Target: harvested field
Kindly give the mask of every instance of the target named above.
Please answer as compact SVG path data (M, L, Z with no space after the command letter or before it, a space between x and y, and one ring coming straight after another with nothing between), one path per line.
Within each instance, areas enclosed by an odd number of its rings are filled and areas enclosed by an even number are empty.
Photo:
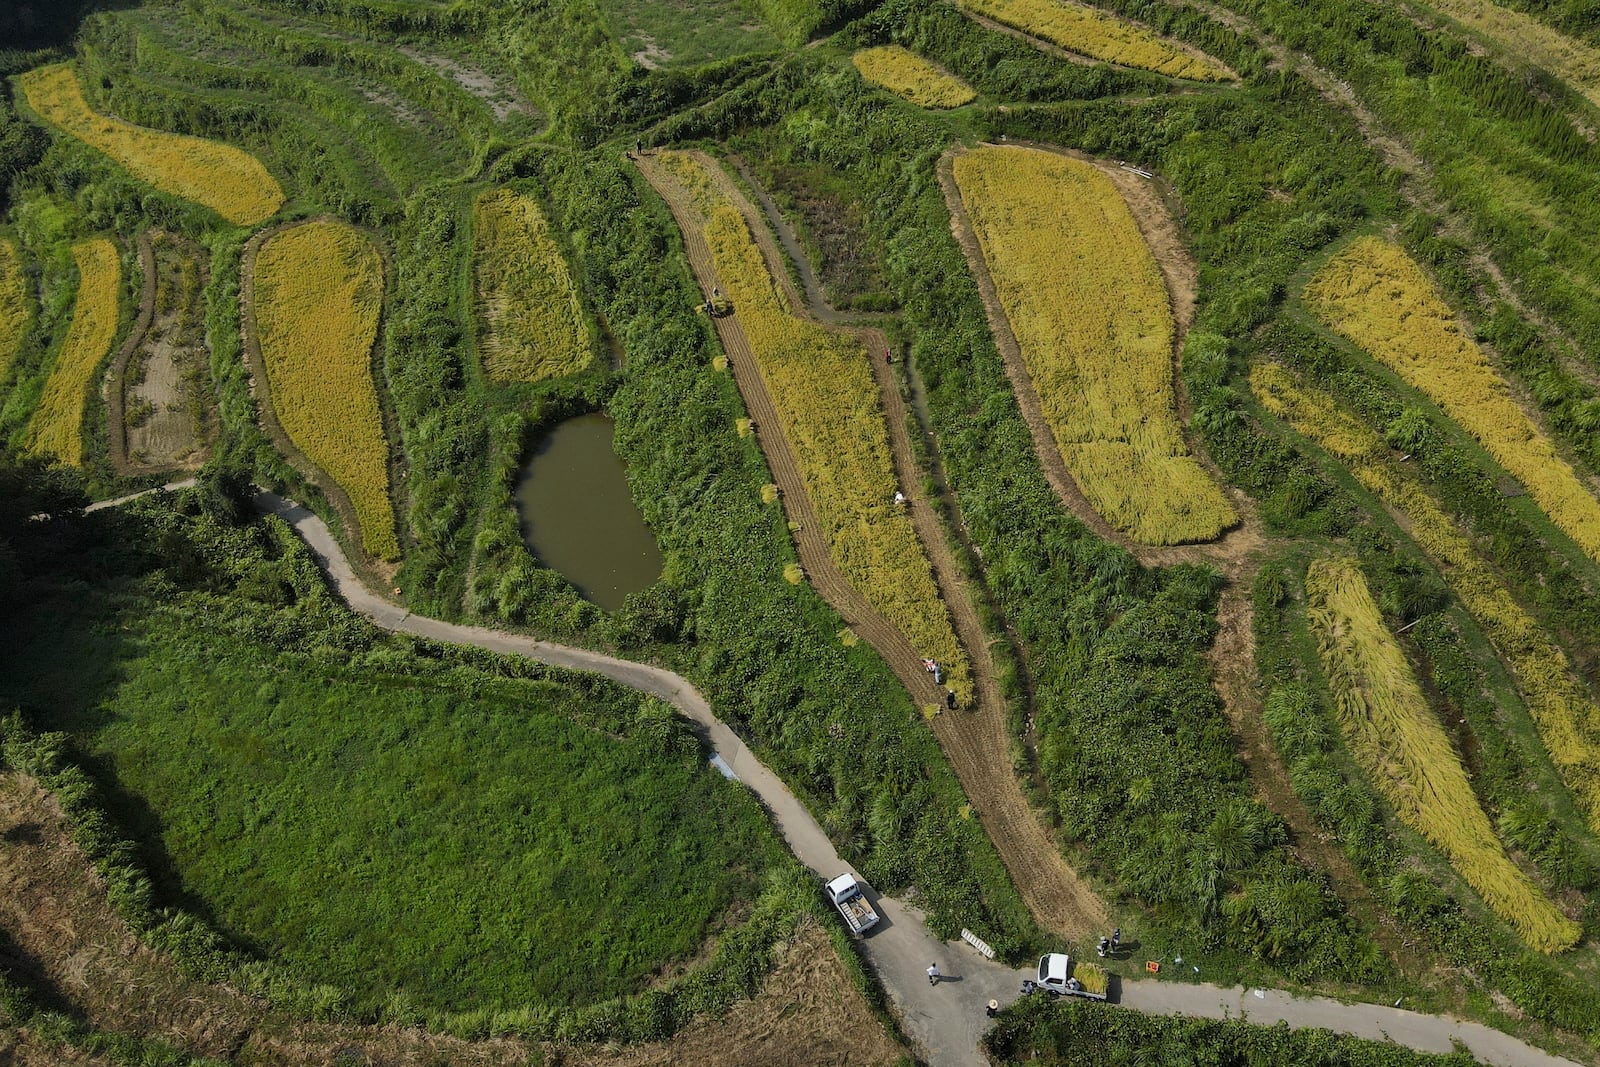
M1545 435L1511 395L1506 383L1465 331L1423 270L1397 245L1373 236L1355 241L1326 264L1305 287L1305 301L1320 318L1430 398L1483 446L1490 456L1520 482L1547 516L1592 558L1600 562L1600 504Z
M1251 371L1252 388L1265 407L1286 420L1295 429L1344 461L1358 481L1403 517L1415 542L1438 564L1444 578L1485 632L1509 667L1549 755L1569 785L1592 827L1600 831L1600 710L1572 671L1567 657L1549 634L1516 602L1491 565L1421 486L1383 461L1388 449L1375 432L1338 408L1330 396L1302 385L1284 368L1266 363Z
M1064 0L956 0L957 6L1052 43L1068 51L1118 65L1153 71L1167 76L1200 81L1220 81L1232 79L1235 75L1220 63L1160 37L1145 28L1096 9Z
M27 981L52 993L91 1025L104 1031L160 1038L192 1053L263 1065L319 1067L350 1063L421 1063L497 1067L523 1064L538 1051L522 1041L500 1038L471 1042L409 1029L306 1022L269 1011L261 1001L186 978L170 960L144 946L108 906L105 887L66 832L57 805L29 778L7 773L0 780L0 929L30 962ZM638 1067L659 1063L735 1064L781 1062L803 1067L895 1062L900 1052L856 992L824 931L813 923L797 932L759 996L718 1018L697 1020L672 1040L611 1053L599 1049L546 1046L546 1063L588 1067ZM45 1044L24 1033L0 1031L0 1058L11 1052L18 1066L109 1062Z
M579 371L593 363L594 355L574 281L542 211L532 197L504 189L483 193L474 204L473 257L482 350L488 376L499 381L534 382Z
M347 224L319 220L278 232L261 246L254 263L254 323L275 416L295 446L348 494L360 527L363 547L373 557L390 561L399 555L393 512L389 497L388 449L371 370L384 292L384 262L370 240Z
M922 654L945 666L947 681L964 705L973 698L971 673L910 518L894 500L897 482L882 406L867 353L857 337L798 318L781 285L774 280L744 218L698 157L685 153L663 153L661 163L694 199L714 261L716 274L746 335L781 425L775 428L787 439L835 561L850 584Z
M1072 477L1093 507L1108 523L1145 545L1168 545L1212 540L1238 520L1234 508L1186 447L1177 417L1172 350L1176 330L1162 276L1119 191L1090 164L1050 152L990 146L956 156L954 177L1050 430Z
M1355 560L1344 557L1313 560L1305 577L1310 619L1343 734L1359 765L1404 821L1439 848L1494 912L1511 924L1531 947L1547 954L1571 948L1581 936L1581 926L1566 917L1507 855L1475 794L1462 764L1422 691L1397 641L1388 631Z
M121 390L120 426L108 426L114 454L121 443L122 462L131 468L161 469L178 468L193 469L203 461L205 447L213 431L210 418L213 412L205 337L203 290L206 278L203 249L188 240L160 232L141 239L141 258L150 276L146 289L150 306L141 309L141 331L130 338L125 360L120 360L120 378L111 382L111 390ZM109 418L118 418L118 405L109 405Z
M3 382L13 360L19 351L29 318L29 300L21 256L15 243L9 239L0 239L0 382Z
M122 268L117 248L108 238L95 238L72 246L80 277L78 292L68 333L47 380L41 401L28 426L28 440L32 451L51 454L67 465L82 466L84 453L82 429L84 403L94 374L109 352L116 333Z
M138 178L167 193L199 203L237 225L253 225L273 215L285 200L281 188L259 160L240 149L208 140L144 128L98 114L89 108L72 67L64 63L29 71L18 79L29 104L37 113L66 132L111 157Z
M953 108L968 103L976 97L975 91L963 81L926 59L902 47L892 45L864 49L852 55L852 63L867 82L877 85L921 107L939 109Z
M547 1062L552 1067L670 1067L679 1063L723 1067L750 1064L783 1064L798 1067L892 1064L900 1062L906 1051L891 1039L860 997L823 928L809 921L789 942L761 994L723 1017L699 1019L670 1040L613 1051L552 1047Z

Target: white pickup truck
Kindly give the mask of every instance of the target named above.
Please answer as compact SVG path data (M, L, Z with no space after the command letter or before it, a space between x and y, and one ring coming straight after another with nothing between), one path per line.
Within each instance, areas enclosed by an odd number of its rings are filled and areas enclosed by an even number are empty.
M830 899L841 914L853 935L860 936L879 922L879 917L863 892L864 885L852 874L847 872L826 883L826 891Z
M1037 987L1057 996L1064 995L1077 996L1095 1000L1106 1000L1108 996L1109 977L1104 968L1096 964L1074 959L1064 953L1050 953L1039 959Z

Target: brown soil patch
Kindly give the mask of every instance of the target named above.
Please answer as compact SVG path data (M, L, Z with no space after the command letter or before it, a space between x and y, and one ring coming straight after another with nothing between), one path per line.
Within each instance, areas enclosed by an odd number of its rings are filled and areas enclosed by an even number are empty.
M533 1044L508 1038L469 1042L412 1029L316 1023L288 1017L228 987L191 981L165 956L147 947L109 905L104 883L68 835L59 806L31 777L0 773L0 928L16 955L6 962L11 973L96 1030L162 1039L193 1054L266 1067L332 1067L336 1064L445 1064L466 1067L519 1067L537 1054ZM629 1049L608 1058L593 1049L572 1060L561 1046L548 1046L549 1062L632 1065L692 1062L830 1064L895 1061L901 1053L851 983L823 929L814 922L797 930L758 997L718 1018L696 1021L669 1042ZM44 1045L24 1032L0 1029L0 1064L99 1064L107 1061Z
M180 235L148 230L139 234L138 247L144 281L138 321L113 363L106 387L108 434L112 462L122 475L196 469L202 465L216 433L215 403L209 378L209 354L205 343L203 291L209 277L206 253L200 246Z
M850 330L865 347L884 403L896 472L958 635L974 666L976 707L934 717L934 732L1023 899L1043 927L1072 938L1105 928L1107 912L1088 885L1068 866L1056 841L1026 800L1010 764L1010 737L998 681L981 623L937 517L925 495L906 429L905 408L889 367L876 356L888 348L879 330ZM884 659L919 706L941 706L943 694L921 666L921 657L900 631L873 609L837 568L741 326L736 313L714 321L746 408L762 431L758 437L777 484L806 576L857 636L867 641ZM720 286L693 201L671 174L647 156L637 160L642 172L666 201L683 234L691 267L704 292ZM751 231L796 315L807 306L793 286L772 236L759 214L715 161L702 154L725 195L743 211Z
M546 1062L552 1067L665 1067L682 1064L728 1067L749 1064L783 1064L792 1067L827 1067L897 1063L907 1051L890 1037L860 997L822 926L809 920L782 949L781 959L760 995L727 1017L698 1019L669 1041L613 1050L598 1048L549 1048Z
M497 122L503 122L513 114L537 115L537 111L513 84L507 84L486 71L469 63L451 57L423 52L412 48L402 47L396 49L409 58L444 74L469 93L483 101L489 106ZM669 55L662 51L661 56L665 58Z

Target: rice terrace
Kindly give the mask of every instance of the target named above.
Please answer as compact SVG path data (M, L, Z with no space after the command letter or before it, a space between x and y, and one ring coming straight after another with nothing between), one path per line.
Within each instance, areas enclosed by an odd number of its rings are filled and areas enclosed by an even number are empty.
M1590 4L1524 0L16 0L0 5L0 693L0 1063L126 1065L905 1065L1600 1065L1600 167L1600 22Z

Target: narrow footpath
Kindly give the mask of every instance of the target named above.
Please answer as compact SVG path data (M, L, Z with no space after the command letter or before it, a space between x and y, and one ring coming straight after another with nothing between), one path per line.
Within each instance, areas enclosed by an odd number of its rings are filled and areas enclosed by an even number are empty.
M712 711L706 699L685 678L661 668L493 629L449 623L413 614L379 595L361 581L326 524L307 508L269 492L260 492L255 501L258 510L280 517L303 539L336 592L350 608L384 630L528 658L557 667L592 672L670 703L690 720L710 749L761 802L793 854L821 879L848 869L811 813ZM932 1067L983 1067L987 1062L976 1046L988 1026L983 1006L992 998L1006 1005L1017 998L1026 972L984 959L966 944L942 942L927 929L916 909L896 899L870 894L883 920L859 945L884 988L920 1058ZM1389 1007L1293 995L1286 992L1157 979L1120 982L1113 980L1113 1000L1122 1007L1154 1015L1245 1019L1265 1026L1281 1021L1294 1028L1313 1027L1401 1044L1421 1051L1446 1052L1458 1041L1483 1062L1501 1067L1580 1067L1481 1024ZM117 506L151 493L178 490L195 484L191 479L89 506L89 512ZM924 970L936 961L946 977L938 986L929 986Z

